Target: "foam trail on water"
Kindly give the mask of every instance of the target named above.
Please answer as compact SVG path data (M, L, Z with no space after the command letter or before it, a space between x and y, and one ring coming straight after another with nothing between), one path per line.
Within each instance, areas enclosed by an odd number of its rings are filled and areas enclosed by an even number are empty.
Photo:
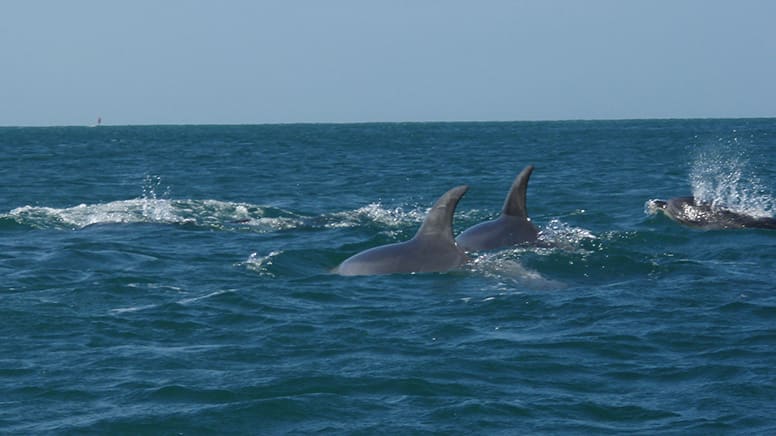
M161 223L165 224L186 223L186 219L178 215L172 203L168 200L135 199L88 205L82 204L68 208L60 208L25 206L14 209L9 212L8 216L19 222L42 228L56 227L73 228L78 229L97 224L140 223Z
M176 200L149 198L146 197L128 200L118 200L105 203L81 204L72 207L58 208L39 206L24 206L13 209L7 214L0 215L0 218L9 218L19 223L38 228L79 229L98 224L126 224L141 223L191 225L213 229L246 229L256 232L268 232L298 227L304 225L304 219L292 213L278 209L242 203L237 203L214 200Z

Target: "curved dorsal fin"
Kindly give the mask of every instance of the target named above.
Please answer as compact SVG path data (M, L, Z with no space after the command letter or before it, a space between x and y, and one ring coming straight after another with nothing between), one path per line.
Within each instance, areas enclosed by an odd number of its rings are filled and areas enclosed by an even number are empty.
M454 239L452 227L453 215L458 202L468 189L468 186L462 185L449 190L437 200L428 213L422 225L413 238L418 238L429 237L442 238L454 244Z
M527 186L529 178L534 168L534 165L528 165L519 173L515 179L505 200L502 211L502 215L514 216L523 218L527 218L526 197Z

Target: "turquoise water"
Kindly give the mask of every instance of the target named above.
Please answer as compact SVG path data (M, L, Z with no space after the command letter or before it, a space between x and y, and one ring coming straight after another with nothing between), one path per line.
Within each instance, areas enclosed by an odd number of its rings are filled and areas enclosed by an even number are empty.
M361 433L773 433L776 424L776 232L764 230L705 231L686 228L645 209L646 200L692 194L723 202L752 214L773 215L776 204L776 119L315 125L0 128L0 401L0 434L94 433L98 434ZM341 278L328 272L343 260L362 249L410 238L437 197L455 185L471 186L459 205L454 222L455 232L497 215L512 179L528 163L537 166L528 188L528 210L547 244L478 254L470 265L448 273Z

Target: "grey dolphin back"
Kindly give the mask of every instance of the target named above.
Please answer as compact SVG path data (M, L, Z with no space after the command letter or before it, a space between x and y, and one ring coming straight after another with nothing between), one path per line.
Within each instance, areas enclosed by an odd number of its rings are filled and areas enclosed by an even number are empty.
M453 214L460 199L468 189L468 186L459 186L448 191L439 198L428 213L423 223L413 238L407 241L375 247L356 254L342 262L334 271L341 275L366 275L419 272L444 272L457 267L469 260L461 248L457 246L452 231Z
M527 165L515 178L504 202L500 216L494 219L474 225L460 233L456 239L460 247L467 251L478 251L499 249L519 244L537 242L539 231L533 224L527 214L526 201L527 184L530 176L534 169L534 165Z
M502 215L515 216L515 217L526 218L528 217L526 204L526 197L528 181L534 169L534 165L528 165L517 175L505 200L502 210Z
M431 237L443 240L452 244L455 244L452 225L454 212L458 203L462 197L468 190L468 186L463 185L451 189L444 194L437 200L428 213L422 225L415 235L413 239Z

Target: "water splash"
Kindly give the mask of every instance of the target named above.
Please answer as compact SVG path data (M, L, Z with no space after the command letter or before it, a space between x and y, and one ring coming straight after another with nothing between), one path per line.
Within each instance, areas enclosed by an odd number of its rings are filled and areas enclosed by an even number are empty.
M662 201L658 199L650 199L644 202L643 210L644 214L650 216L656 216L660 209L657 202Z
M262 233L301 228L345 228L367 226L375 224L385 229L387 233L399 232L402 227L422 223L427 211L421 208L406 210L401 208L387 209L376 203L353 210L324 214L316 216L307 216L276 208L245 203L229 202L209 199L205 200L173 200L156 197L155 189L144 190L143 197L134 199L92 204L85 204L64 208L43 207L27 205L13 209L7 214L1 214L0 218L8 218L20 224L37 228L80 229L97 224L124 224L141 223L191 225L208 229L248 231Z
M750 157L745 144L741 144L737 136L729 140L721 140L715 144L699 148L696 152L690 168L689 177L693 195L697 200L708 203L715 207L722 207L752 216L759 217L771 217L774 213L774 196L753 170Z
M393 208L384 208L381 203L371 203L367 205L351 211L337 212L327 216L328 220L325 226L329 228L343 228L360 226L366 223L374 223L395 228L410 223L421 223L425 216L427 211L419 208L409 210L405 210L401 207Z
M171 195L171 189L169 185L164 187L161 195L157 194L162 186L162 180L161 176L153 175L146 175L143 180L142 193L142 199L155 200L162 198L169 198Z
M225 202L216 200L177 200L140 198L93 204L82 204L67 208L59 208L28 206L19 207L0 217L9 218L21 224L37 228L80 229L97 224L124 224L141 223L191 225L204 228L219 230L246 229L255 232L268 232L298 227L304 224L304 219L292 213L278 209L242 203Z
M273 263L273 258L283 253L282 251L273 251L264 256L262 256L255 252L251 254L247 260L238 265L244 266L248 269L257 273L261 276L275 277L275 276L269 269Z
M163 223L168 224L185 222L185 219L177 215L169 200L158 200L137 199L89 205L83 204L68 208L59 208L24 206L11 210L7 216L22 224L38 228L55 228L80 229L97 224L152 223Z
M597 239L593 233L586 229L578 227L574 227L557 219L552 219L541 230L539 234L539 242L552 247L557 247L569 251L576 251L584 242Z

